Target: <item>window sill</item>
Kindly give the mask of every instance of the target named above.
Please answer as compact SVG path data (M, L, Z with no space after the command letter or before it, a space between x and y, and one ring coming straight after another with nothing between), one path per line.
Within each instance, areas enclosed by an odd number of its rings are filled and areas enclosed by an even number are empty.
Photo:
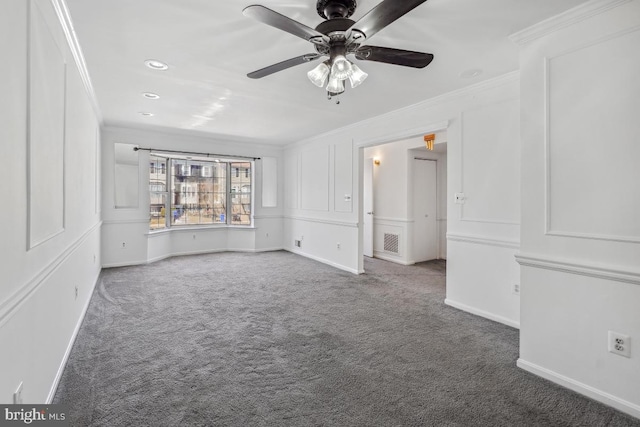
M238 230L254 230L257 228L252 225L214 225L208 226L196 225L192 226L186 225L180 226L174 226L170 228L161 229L152 231L151 230L145 235L152 237L174 232L185 232L221 230L231 229Z

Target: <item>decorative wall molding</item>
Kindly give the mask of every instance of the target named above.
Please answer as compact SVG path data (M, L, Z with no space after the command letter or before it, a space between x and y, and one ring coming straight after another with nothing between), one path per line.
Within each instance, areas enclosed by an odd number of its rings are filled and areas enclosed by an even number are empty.
M358 222L333 220L327 219L306 217L290 215L284 215L283 218L289 220L308 222L318 223L338 226L342 227L357 228L359 224Z
M565 12L555 16L515 33L508 37L514 43L521 46L562 29L570 26L611 9L630 2L632 0L593 0L573 8Z
M460 131L460 192L465 193L464 185L465 181L464 153L465 149L465 134L464 130L465 114L482 108L486 108L487 105L462 111L459 113ZM509 225L515 225L519 226L521 222L515 221L493 219L482 219L465 217L465 204L461 204L458 209L459 213L459 221L479 223L485 223ZM490 104L491 106L515 101L519 101L519 97L509 97Z
M103 122L102 116L90 76L87 69L83 53L77 38L69 12L65 0L50 0L53 6L67 41L69 47L79 72L82 81L93 109L100 124L104 123Z
M53 30L48 24L43 12L34 0L30 0L28 4L27 45L27 155L25 168L27 173L27 215L26 244L27 250L31 250L65 232L66 218L66 131L67 97L67 64L64 53L56 41ZM40 46L40 51L46 51L57 55L56 61L38 65L49 71L44 75L35 76L37 52L36 46ZM53 94L36 91L42 83L51 90L57 88L61 91L59 100ZM41 31L49 34L43 38L36 37ZM39 44L46 42L52 43L46 47ZM42 209L43 199L48 211ZM38 160L43 156L47 159L43 162ZM56 122L51 129L51 120ZM57 72L59 80L54 82ZM60 205L55 204L52 200L58 201ZM48 199L52 194L54 200ZM48 79L43 82L37 80ZM43 194L42 188L46 189Z
M254 215L254 220L263 220L280 219L280 220L284 218L284 215L280 214L262 214L260 215Z
M640 406L624 400L605 392L555 372L549 369L540 366L519 358L517 361L517 366L522 369L569 389L624 412L636 418L640 418Z
M516 321L479 309L455 301L448 298L444 300L445 304L455 308L496 322L501 323L514 328L520 329L520 323Z
M617 267L597 265L590 265L553 257L548 257L526 254L519 254L515 256L518 263L522 266L537 268L571 274L579 275L601 279L628 283L640 285L640 271L624 270Z
M112 225L133 224L149 224L149 219L145 218L146 219L115 219L103 220L102 223L106 225Z
M407 218L401 218L383 217L375 216L374 214L374 222L383 222L400 223L404 224L409 223L415 223L415 220Z
M41 270L31 279L0 304L0 326L2 326L22 305L27 299L31 297L45 281L49 277L82 245L87 241L92 234L100 229L102 222L98 222L64 250L52 261Z
M550 72L552 60L599 44L640 30L640 26L634 26L617 32L600 37L587 43L583 43L555 55L544 58L544 171L545 177L544 188L545 230L544 234L550 236L619 242L632 243L640 243L640 236L630 236L612 235L560 230L552 230L552 224L551 211L552 207L551 198L551 183L552 179L551 168L551 90ZM608 2L623 4L630 0L614 0ZM598 0L594 3L600 3L603 1Z
M489 238L481 236L473 235L468 235L452 233L446 233L447 241L451 241L476 244L493 246L506 248L513 249L520 249L520 242L518 241L506 240Z

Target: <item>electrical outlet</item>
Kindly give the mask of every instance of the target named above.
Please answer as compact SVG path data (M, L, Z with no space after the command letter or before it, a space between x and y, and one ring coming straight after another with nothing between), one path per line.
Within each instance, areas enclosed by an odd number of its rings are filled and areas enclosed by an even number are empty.
M78 286L75 286L75 299L77 299L78 295Z
M13 404L14 404L18 405L23 404L23 382L20 382L20 383L13 395Z
M297 247L301 247L301 240L294 240L294 246Z
M611 353L630 358L631 341L629 336L618 333L612 331L608 331L608 349Z
M341 244L339 241L337 244L337 248L338 250L341 249Z
M513 284L512 291L513 294L516 295L520 295L520 285L518 284Z
M122 246L121 247L122 249L126 249L126 242L122 242Z

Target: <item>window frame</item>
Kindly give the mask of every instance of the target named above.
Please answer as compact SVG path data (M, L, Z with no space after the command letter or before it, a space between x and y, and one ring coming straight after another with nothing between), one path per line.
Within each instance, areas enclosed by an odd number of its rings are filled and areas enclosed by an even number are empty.
M186 154L182 155L167 154L160 151L150 153L150 157L164 160L166 175L165 191L161 193L165 195L164 205L165 215L164 228L152 228L152 213L150 204L149 211L149 233L156 233L179 229L198 228L254 228L255 195L253 190L255 186L255 161L248 159L205 157L197 157ZM181 161L186 163L188 171L187 178L192 176L192 166L188 162L199 162L199 170L210 168L210 176L196 175L210 181L213 187L216 178L215 165L224 165L225 175L225 191L224 222L180 224L172 223L173 191L175 175L175 166ZM232 200L234 196L232 184L235 170L232 165L246 162L251 170L243 174L239 174L241 179L249 181L242 184L243 189L248 183L250 192L239 191L236 197L249 197L249 222L245 224L233 223L233 204ZM151 190L151 170L149 170L150 182L147 190L150 202L153 194L161 194ZM186 188L192 184L188 182L177 183ZM156 165L156 172L161 168ZM188 193L181 191L182 195Z

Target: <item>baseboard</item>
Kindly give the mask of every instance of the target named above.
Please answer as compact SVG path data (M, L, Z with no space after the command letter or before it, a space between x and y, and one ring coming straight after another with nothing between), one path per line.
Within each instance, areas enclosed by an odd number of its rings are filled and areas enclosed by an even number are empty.
M483 317L496 322L501 323L514 328L520 329L520 323L516 321L473 307L452 300L447 298L444 302L450 306L458 309L478 316Z
M550 370L524 360L520 358L517 362L518 367L531 373L546 379L552 382L614 408L632 416L640 419L640 405L629 402L607 393L585 384L579 382Z
M359 270L355 269L349 268L341 264L336 263L307 253L301 252L290 249L284 248L284 250L293 253L328 265L338 269L352 273L357 275L361 274Z
M83 322L97 284L101 274L100 270L95 278L89 294L90 295L82 310L71 337L59 367L56 374L45 403L47 404L51 404L63 373L78 333Z
M410 261L406 261L395 257L385 255L384 253L376 251L374 251L374 258L376 258L402 265L408 266L409 265L414 265L415 263Z

